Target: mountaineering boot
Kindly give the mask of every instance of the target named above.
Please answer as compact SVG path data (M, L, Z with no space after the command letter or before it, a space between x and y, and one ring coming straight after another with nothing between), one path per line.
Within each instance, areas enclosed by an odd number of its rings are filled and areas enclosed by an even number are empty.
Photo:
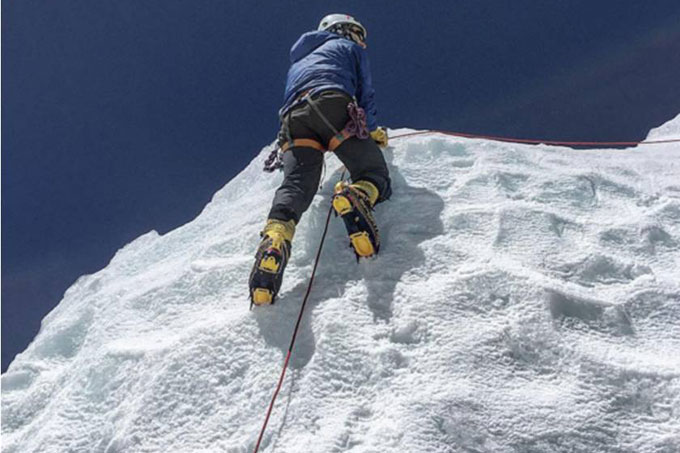
M380 244L378 229L371 211L379 196L379 192L375 185L367 181L361 180L351 184L341 180L335 185L332 203L335 213L342 217L350 239L350 245L354 250L358 260L362 257L370 257L378 253Z
M294 220L284 221L270 218L261 234L262 238L256 253L255 263L251 272L249 282L251 303L255 305L265 305L274 303L275 298L281 285L284 270L290 254L291 244L295 230L295 224Z

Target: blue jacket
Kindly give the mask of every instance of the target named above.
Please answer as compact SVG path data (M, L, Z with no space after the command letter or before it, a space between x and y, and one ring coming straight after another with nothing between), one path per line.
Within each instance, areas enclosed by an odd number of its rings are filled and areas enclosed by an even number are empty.
M302 35L292 47L290 52L291 66L288 73L284 98L284 104L279 113L282 117L290 108L301 101L297 98L304 92L310 90L310 94L330 89L342 91L356 98L360 106L366 111L367 125L370 131L377 128L375 103L369 65L366 50L357 44L334 33L323 31L312 31Z

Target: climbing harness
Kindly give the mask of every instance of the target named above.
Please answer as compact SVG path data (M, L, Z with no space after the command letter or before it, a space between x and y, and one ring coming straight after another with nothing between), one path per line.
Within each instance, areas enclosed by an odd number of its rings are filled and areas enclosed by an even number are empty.
M322 152L333 152L345 141L350 138L355 136L360 139L367 139L369 135L366 119L366 114L363 108L359 106L356 100L349 101L347 108L349 119L345 126L342 130L336 129L319 108L308 92L301 97L302 101L307 103L315 113L334 134L326 145L314 139L304 138L293 139L286 124L289 119L288 113L281 119L282 129L279 134L278 147L272 150L265 162L264 172L272 172L283 168L283 153L295 147L305 147L315 149Z
M363 139L369 138L368 132L365 111L353 100L347 104L347 110L350 118L342 130L335 128L308 93L302 98L311 108L315 113L334 134L325 146L321 143L312 139L294 139L289 136L287 141L281 144L281 150L284 152L294 147L298 147L307 146L322 151L328 151L333 152L346 140L354 136Z

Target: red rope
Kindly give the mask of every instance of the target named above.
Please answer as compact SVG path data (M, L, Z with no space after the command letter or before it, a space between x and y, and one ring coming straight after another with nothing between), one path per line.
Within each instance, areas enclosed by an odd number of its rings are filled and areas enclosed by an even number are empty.
M291 340L278 383L272 398L262 427L256 444L253 453L257 453L259 448L274 406L275 401L280 391L293 349L308 298L310 294L325 239L328 229L330 219L333 209L331 205L329 209L324 229L316 256L306 293L303 299ZM341 180L344 176L344 170L341 178Z
M645 141L562 141L534 139L527 139L497 136L487 135L481 135L440 130L421 130L402 134L391 137L392 139L401 138L418 135L435 134L466 138L483 139L495 141L529 144L541 144L561 146L626 146L651 145L680 142L680 139L655 140Z

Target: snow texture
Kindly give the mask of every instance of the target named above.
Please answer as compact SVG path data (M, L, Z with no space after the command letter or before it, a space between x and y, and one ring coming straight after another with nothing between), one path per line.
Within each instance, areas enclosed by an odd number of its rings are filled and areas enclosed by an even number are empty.
M376 207L383 240L380 257L356 264L340 219L333 219L289 371L260 451L269 452L678 452L680 443L680 146L673 144L614 150L579 150L424 135L394 140L385 153L395 186L392 200ZM239 175L218 192L197 219L165 235L149 232L120 250L103 271L80 278L43 322L39 334L2 377L2 452L251 452L279 375L329 207L332 187L342 172L336 157L329 156L321 189L299 225L280 298L276 305L248 311L247 279L262 226L281 175L268 176L261 171L267 148ZM649 134L650 139L679 135L680 116Z

